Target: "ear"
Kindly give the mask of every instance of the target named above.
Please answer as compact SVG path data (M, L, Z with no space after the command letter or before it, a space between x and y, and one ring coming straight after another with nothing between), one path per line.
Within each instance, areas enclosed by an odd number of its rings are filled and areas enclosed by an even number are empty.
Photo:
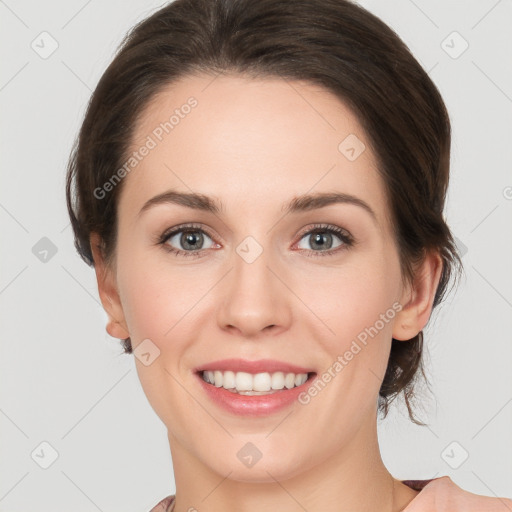
M426 325L430 317L436 290L441 276L442 268L442 259L437 251L431 251L426 253L425 257L421 264L416 268L414 280L413 284L408 284L403 291L400 302L403 306L402 310L397 314L393 329L393 339L405 341L409 340L416 336Z
M91 233L90 238L90 243L94 261L94 265L100 299L104 309L108 316L108 322L106 328L109 335L115 338L124 339L130 337L126 324L113 270L108 266L104 258L100 236L96 233Z

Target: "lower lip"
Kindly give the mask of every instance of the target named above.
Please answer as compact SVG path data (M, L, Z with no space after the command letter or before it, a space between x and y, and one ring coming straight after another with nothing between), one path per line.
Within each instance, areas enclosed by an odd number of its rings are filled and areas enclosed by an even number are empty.
M299 386L266 395L244 395L232 392L227 390L222 387L217 387L204 381L201 374L196 374L203 389L211 400L219 406L231 413L238 415L255 416L265 416L279 411L289 406L297 399L301 392L305 391L310 385L316 374L312 374L305 383Z

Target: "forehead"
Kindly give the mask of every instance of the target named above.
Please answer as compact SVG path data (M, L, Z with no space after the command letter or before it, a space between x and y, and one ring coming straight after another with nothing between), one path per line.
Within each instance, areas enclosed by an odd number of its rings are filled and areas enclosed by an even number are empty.
M138 120L130 151L140 154L124 185L124 202L139 207L148 199L168 189L197 192L221 199L223 204L243 199L246 208L276 207L292 197L310 192L342 192L359 196L379 210L384 208L385 193L369 141L357 118L348 107L333 94L320 86L300 81L291 81L278 78L253 79L237 75L215 75L187 76L167 86L153 98Z

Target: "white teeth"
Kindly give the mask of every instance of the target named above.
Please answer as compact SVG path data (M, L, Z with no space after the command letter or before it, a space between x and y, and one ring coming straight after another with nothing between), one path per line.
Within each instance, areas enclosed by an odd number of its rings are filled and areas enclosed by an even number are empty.
M284 376L283 372L277 372L272 375L272 389L283 389L284 387Z
M223 383L223 376L222 372L218 371L214 371L214 380L213 385L214 383L215 387L222 387Z
M295 383L295 374L291 373L287 373L286 376L284 380L284 384L287 389L290 389L294 387Z
M307 373L298 374L278 372L272 373L265 372L256 374L251 374L246 372L220 371L202 371L203 380L217 387L221 387L234 392L239 392L242 394L268 394L285 389L290 389L305 383L308 377Z
M297 373L299 374L295 375L295 385L298 386L302 385L303 384L308 380L308 376L306 374L306 378L304 380L304 373Z
M223 374L223 387L227 389L231 388L235 388L235 373L231 371L225 371Z
M271 377L269 373L260 373L253 376L252 379L253 381L252 386L252 390L257 391L270 391L272 388L271 381Z
M253 383L252 381L253 379L251 374L244 372L237 372L235 376L235 388L239 391L249 391L253 390L252 387Z

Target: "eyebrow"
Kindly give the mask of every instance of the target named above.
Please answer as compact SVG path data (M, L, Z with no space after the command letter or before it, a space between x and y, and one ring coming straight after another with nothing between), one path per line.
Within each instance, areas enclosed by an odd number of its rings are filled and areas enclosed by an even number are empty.
M294 198L282 207L286 214L308 211L321 208L338 203L355 205L364 209L377 223L377 216L371 207L363 200L350 194L334 192L327 192L323 193L305 194ZM223 209L222 203L218 202L214 199L204 194L179 192L174 190L169 190L150 199L144 204L138 214L139 216L154 206L164 204L176 204L189 208L212 213L217 214L221 213Z

